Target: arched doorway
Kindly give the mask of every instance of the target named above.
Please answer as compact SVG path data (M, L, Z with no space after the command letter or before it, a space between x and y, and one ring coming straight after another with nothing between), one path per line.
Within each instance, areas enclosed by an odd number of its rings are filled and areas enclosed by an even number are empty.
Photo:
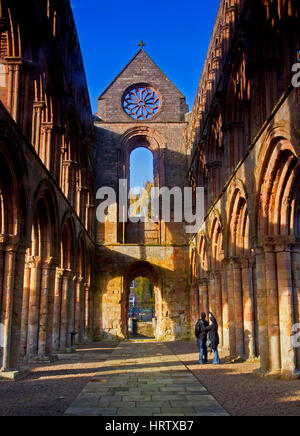
M133 293L132 283L134 283L139 280L141 284L142 283L149 286L148 292L150 297L149 306L147 310L143 310L143 314L136 316L141 323L143 319L147 322L151 323L155 320L153 324L153 331L152 335L148 336L148 334L140 336L152 337L159 337L160 326L162 318L162 309L161 280L159 270L154 266L147 262L139 261L130 266L125 273L124 278L124 283L122 303L122 331L125 338L129 338L131 336L129 331L130 305L130 297ZM145 280L141 282L141 278ZM145 308L141 307L141 309L147 309Z

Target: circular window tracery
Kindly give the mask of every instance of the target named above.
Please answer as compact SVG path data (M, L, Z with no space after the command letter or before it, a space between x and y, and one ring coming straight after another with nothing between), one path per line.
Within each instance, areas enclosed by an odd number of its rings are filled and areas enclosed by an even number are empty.
M128 89L125 93L123 99L123 108L126 113L132 118L138 120L147 120L151 119L155 115L156 115L160 108L160 99L157 93L151 86L143 85L136 85Z

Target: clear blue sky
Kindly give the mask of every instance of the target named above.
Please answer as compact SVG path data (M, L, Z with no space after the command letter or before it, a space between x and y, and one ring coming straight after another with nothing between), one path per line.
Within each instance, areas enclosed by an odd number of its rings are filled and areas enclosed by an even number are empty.
M144 187L146 181L153 182L153 159L152 152L144 148L137 148L131 153L130 160L130 188L139 187Z
M151 1L123 0L71 0L85 66L93 111L96 112L98 96L138 51L137 43L142 39L146 42L146 51L186 97L191 110L194 101L218 7L219 0L155 0Z

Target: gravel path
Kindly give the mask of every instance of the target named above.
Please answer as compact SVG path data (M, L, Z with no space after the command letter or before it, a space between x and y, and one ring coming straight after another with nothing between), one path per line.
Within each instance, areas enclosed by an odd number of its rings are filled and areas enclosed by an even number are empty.
M16 382L0 381L0 416L61 416L78 395L94 374L99 369L99 363L107 359L118 344L106 342L85 346L78 349L78 361L59 361L52 364L36 365L30 365L31 373L24 379Z
M199 359L195 343L191 342L174 342L167 345L177 356L193 373L206 388L231 415L236 416L300 416L300 380L294 381L272 380L263 380L253 375L253 371L259 367L259 363L224 364L220 366L206 365L208 366L201 366L197 363ZM225 358L224 353L220 357Z

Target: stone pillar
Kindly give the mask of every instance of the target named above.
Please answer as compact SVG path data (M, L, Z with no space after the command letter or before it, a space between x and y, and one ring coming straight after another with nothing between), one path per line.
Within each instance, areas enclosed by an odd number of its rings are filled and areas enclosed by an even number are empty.
M212 311L210 312L215 313L215 306L216 308L215 301L215 281L214 277L211 277L208 281L208 286L209 304L209 311ZM207 314L208 316L208 313Z
M279 316L278 298L277 275L276 255L273 246L266 245L265 248L265 284L267 297L268 311L268 322L269 356L269 368L273 373L280 372L281 367L280 348Z
M55 283L54 294L53 317L53 327L52 342L52 346L54 351L58 351L60 346L60 329L61 319L62 297L62 290L63 270L57 268L56 271Z
M75 330L77 334L76 337L76 342L77 344L81 342L83 338L82 331L82 308L84 304L83 297L82 293L83 295L84 282L82 277L78 278L76 278L75 283L75 295L76 293L75 302Z
M222 285L221 280L220 273L216 273L215 278L215 302L216 300L215 308L215 314L214 314L217 320L219 328L220 346L224 345L223 344L223 328L222 307Z
M30 260L30 256L26 256L25 267L24 277L23 300L22 304L21 327L20 353L20 355L24 358L26 354L27 345L28 323L29 309L30 289L31 273Z
M48 320L47 325L48 323L46 338L46 354L49 355L53 353L53 342L54 320L54 302L56 274L56 261L53 260L53 261L49 269L49 281L48 304Z
M85 320L84 318L85 333L84 338L85 342L88 342L92 333L93 317L92 304L91 287L88 283L84 288L85 308ZM159 312L158 316L162 317L159 309L158 313Z
M285 246L276 246L277 266L279 301L279 316L280 328L281 350L281 354L282 374L289 374L293 375L296 370L296 354L295 349L292 344L292 327L294 323L294 315L292 277L291 249L289 245Z
M45 105L46 104L42 101L34 101L33 108L33 116L32 137L32 143L35 149L37 154L42 158L40 151L41 129L41 124L42 110L44 109Z
M80 288L80 320L79 324L80 324L79 338L79 342L82 343L84 342L85 334L85 287L89 285L82 283L81 287Z
M44 357L46 356L47 335L49 326L49 305L50 283L50 274L52 267L53 259L49 259L42 265L41 272L41 284L40 307L40 320L39 337L38 352L39 356Z
M191 285L190 305L191 305L190 309L191 319L191 325L194 326L197 322L199 319L199 290L197 282Z
M5 247L4 269L3 284L3 300L1 321L4 325L3 357L2 362L2 371L9 371L17 368L19 363L21 328L22 296L24 275L25 253L25 247L24 251L14 245Z
M37 356L38 348L38 342L39 320L40 297L41 283L41 269L40 258L32 256L31 261L31 270L30 289L29 308L28 327L27 350L27 357L29 360L33 357Z
M254 298L253 279L253 275L252 267L249 263L249 259L244 259L242 265L242 272L243 294L244 320L245 351L249 359L253 360L255 356L255 335L254 312Z
M68 348L70 348L71 340L70 336L71 332L69 331L70 325L70 316L69 318L70 310L70 295L72 278L72 274L70 270L64 270L62 281L62 293L61 312L60 335L60 351L64 351Z
M202 279L200 282L200 305L201 305L200 310L200 314L204 311L207 315L209 311L209 304L208 285L208 280L206 279Z
M20 349L21 327L22 302L24 282L25 257L26 249L25 245L19 244L15 259L15 279L14 283L13 306L12 318L11 337L10 364L12 368L18 369L20 360Z
M256 268L257 290L258 319L259 335L260 361L260 370L264 372L268 371L269 367L269 352L268 329L268 302L266 288L265 265L265 254L263 248L257 247L255 251L256 261Z
M231 356L234 356L238 352L236 348L236 341L235 318L235 305L234 282L234 271L231 262L228 262L227 265L227 275L226 273L227 278L228 300L229 325L229 351Z
M235 316L236 343L236 353L240 356L244 356L245 351L244 346L244 332L243 309L243 304L242 283L242 279L241 268L239 263L235 262L234 265L233 276L234 274L234 294Z
M68 318L67 327L67 349L70 351L72 348L72 341L71 334L76 332L75 331L75 311L76 307L75 302L75 281L76 277L71 273L69 278L68 295L67 320Z
M298 245L294 245L292 253L292 260L293 282L293 286L294 294L293 292L294 308L294 318L295 324L300 324L300 245L296 244ZM296 350L296 366L299 371L300 369L300 346Z
M224 269L222 270L221 273L222 297L222 308L223 330L223 342L222 347L224 351L226 351L225 350L229 352L230 348L229 337L229 314L228 295L228 291L227 286L228 286L226 274L226 270ZM224 265L225 269L225 263Z

